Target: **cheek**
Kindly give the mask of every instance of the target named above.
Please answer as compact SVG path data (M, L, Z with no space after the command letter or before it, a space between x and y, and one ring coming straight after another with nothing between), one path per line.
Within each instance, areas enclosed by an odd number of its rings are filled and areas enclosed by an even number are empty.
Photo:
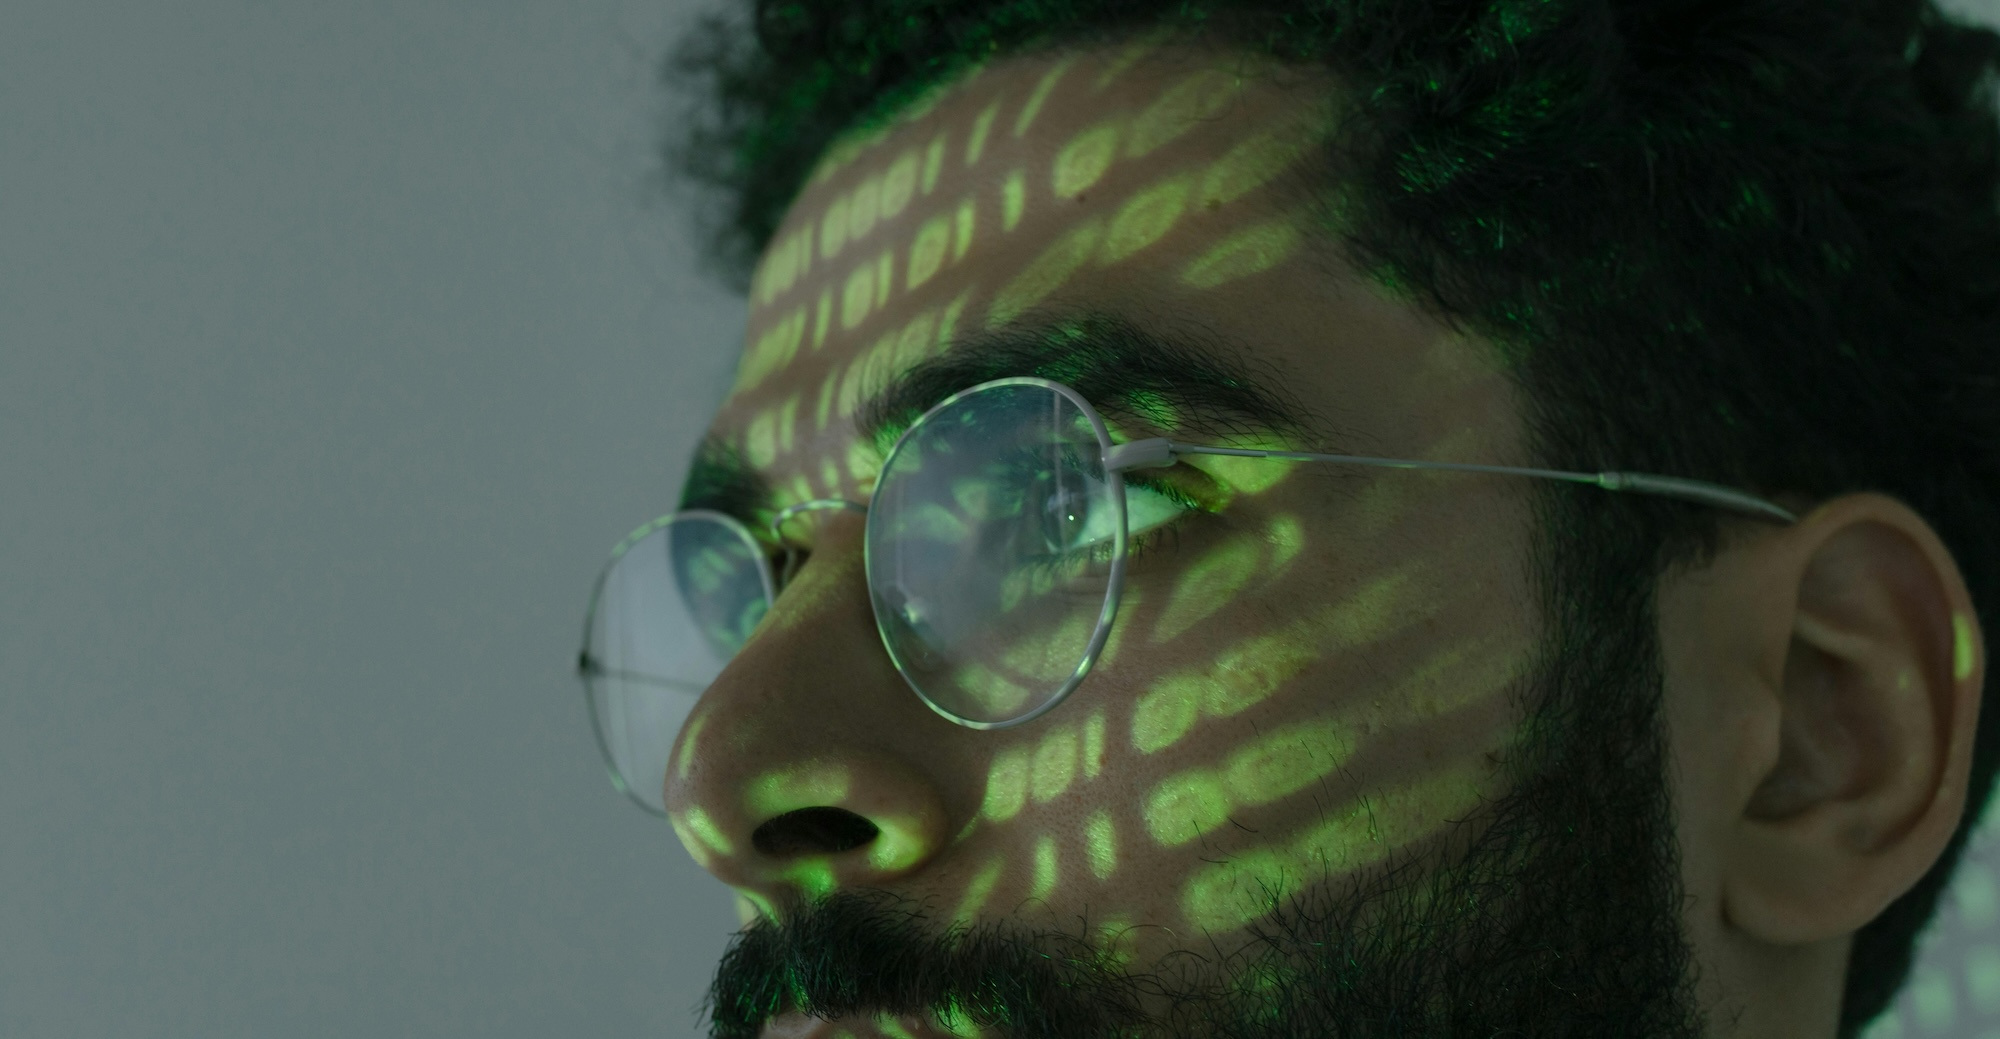
M1088 680L1034 738L1016 743L991 761L978 826L993 832L965 846L998 848L966 877L968 899L1038 900L1072 909L1088 905L1121 919L1221 931L1241 927L1269 909L1268 893L1297 890L1303 880L1363 870L1391 851L1439 834L1490 795L1494 753L1511 737L1514 692L1531 658L1527 634L1484 596L1469 593L1463 559L1355 571L1303 553L1298 529L1280 517L1251 535L1220 540L1155 573L1135 572L1106 652Z

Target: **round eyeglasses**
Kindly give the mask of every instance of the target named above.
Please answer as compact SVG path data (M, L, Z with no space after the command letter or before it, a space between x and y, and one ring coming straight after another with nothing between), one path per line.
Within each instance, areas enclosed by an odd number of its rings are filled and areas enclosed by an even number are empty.
M1761 498L1706 482L1636 473L1591 473L1192 445L1156 438L1114 445L1098 412L1073 389L1041 378L1019 377L991 381L953 395L917 419L888 451L866 510L863 565L878 632L894 666L924 703L947 720L978 730L1022 725L1054 709L1081 683L1102 651L1118 611L1130 534L1124 471L1172 464L1176 455L1200 453L1507 474L1585 482L1606 489L1681 498L1781 522L1794 521L1792 513ZM652 813L664 816L664 780L671 749L693 704L747 640L780 591L771 564L777 526L800 509L862 506L844 501L802 502L779 513L767 543L730 515L701 509L677 512L644 525L616 547L593 592L578 662L594 727L615 786Z

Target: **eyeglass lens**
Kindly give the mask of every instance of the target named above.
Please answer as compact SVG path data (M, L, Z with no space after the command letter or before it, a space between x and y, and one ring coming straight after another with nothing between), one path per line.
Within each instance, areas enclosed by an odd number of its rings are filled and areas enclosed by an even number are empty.
M664 815L663 787L671 746L696 699L740 648L771 605L769 575L762 549L740 522L717 512L683 512L637 537L615 557L601 579L586 628L583 674L598 737L616 784L649 811Z
M1106 438L1101 421L1081 400L1040 379L991 382L951 398L910 427L887 457L870 503L865 538L866 571L877 625L891 660L924 702L949 719L980 729L1017 724L1049 709L1079 683L1104 644L1121 584L1126 532L1122 481L1102 469ZM601 580L586 633L585 678L597 731L616 783L646 809L664 815L663 786L671 746L694 702L735 654L771 605L770 569L761 546L740 522L719 512L682 512L640 535L617 555Z

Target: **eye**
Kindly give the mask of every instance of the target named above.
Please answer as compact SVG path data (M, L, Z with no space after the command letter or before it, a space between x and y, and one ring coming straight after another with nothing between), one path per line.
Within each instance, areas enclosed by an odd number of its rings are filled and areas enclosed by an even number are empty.
M1044 537L1050 551L1073 552L1111 544L1116 536L1117 514L1101 498L1076 488L1053 487L1044 504ZM1191 511L1186 505L1159 490L1127 480L1125 484L1126 516L1129 538L1133 541Z

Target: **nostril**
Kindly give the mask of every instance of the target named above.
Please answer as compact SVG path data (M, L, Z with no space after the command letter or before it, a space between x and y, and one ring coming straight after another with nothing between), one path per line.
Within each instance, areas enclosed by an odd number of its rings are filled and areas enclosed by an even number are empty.
M791 811L766 821L752 833L751 842L758 852L768 856L783 857L805 854L826 854L843 852L868 843L880 833L878 827L860 815L835 807L813 807Z

